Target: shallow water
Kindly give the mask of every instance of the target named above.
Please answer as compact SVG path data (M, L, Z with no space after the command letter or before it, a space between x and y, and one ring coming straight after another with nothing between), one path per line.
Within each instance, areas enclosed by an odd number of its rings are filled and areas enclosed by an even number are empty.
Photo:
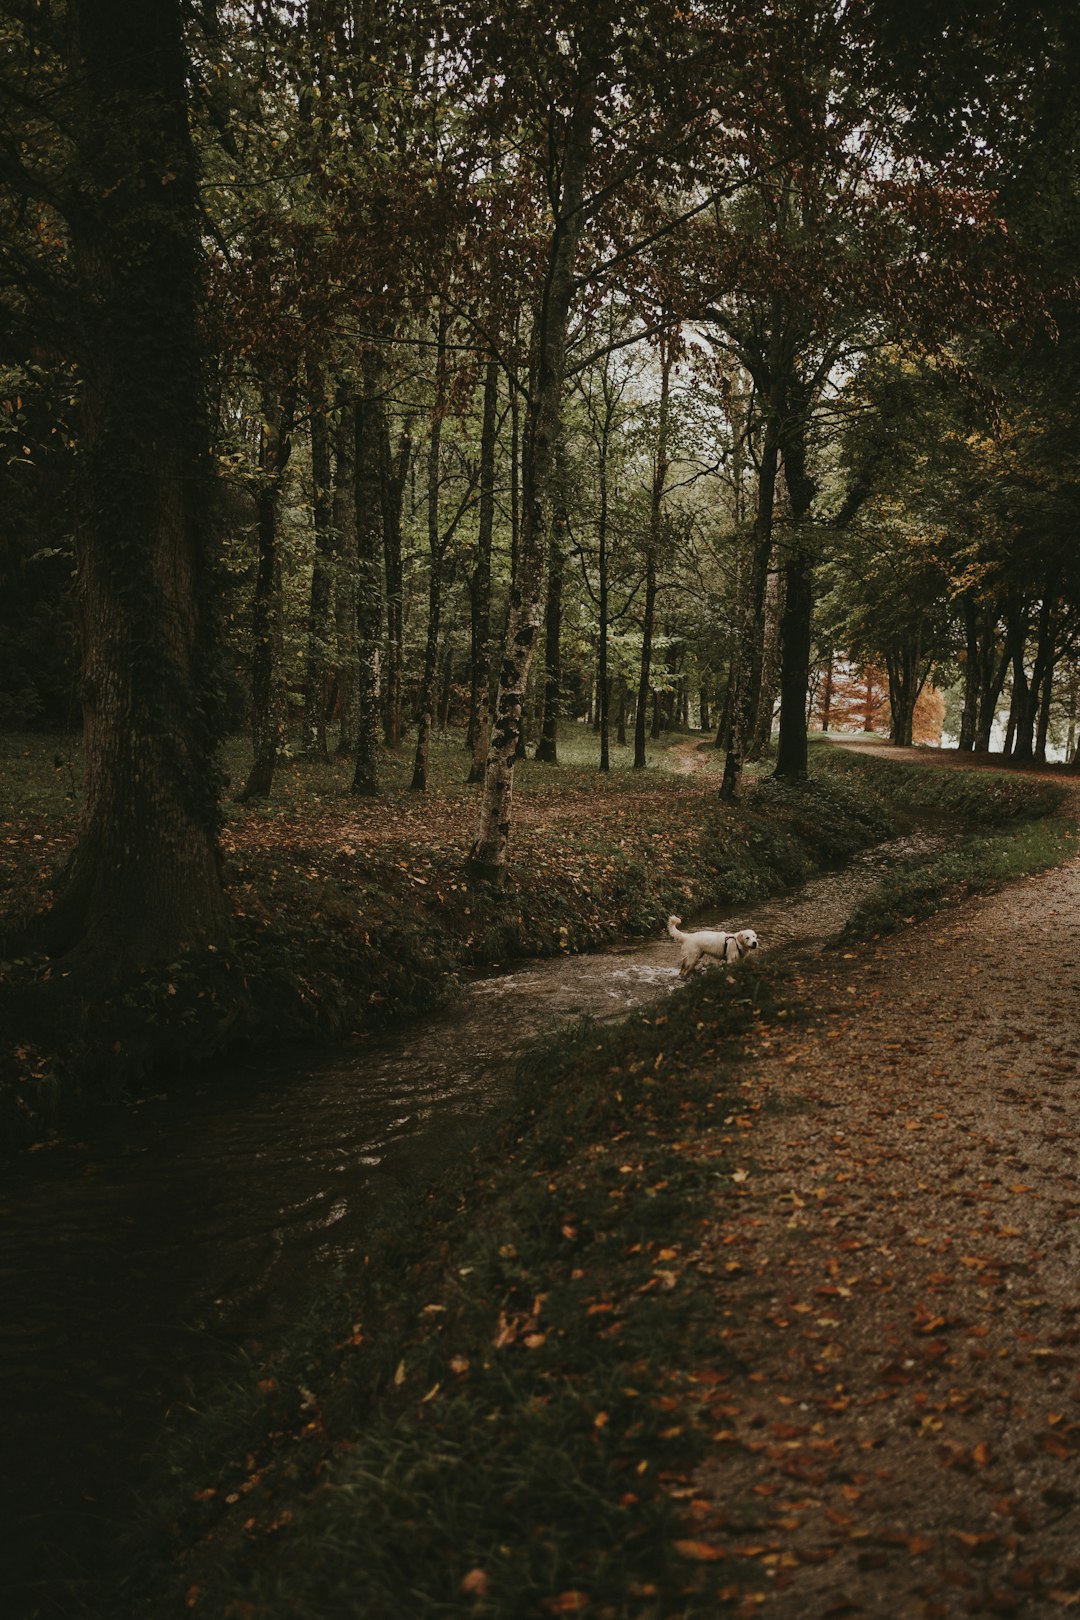
M236 1073L172 1082L170 1093L121 1112L105 1134L27 1156L9 1173L0 1211L0 1387L3 1391L5 1464L0 1483L0 1520L15 1552L4 1586L7 1616L70 1616L93 1609L95 1586L161 1431L202 1400L234 1363L237 1348L266 1348L306 1295L356 1264L372 1220L388 1197L424 1181L437 1161L467 1139L505 1086L514 1055L531 1039L587 1016L613 1018L665 995L678 984L676 947L664 936L647 942L487 972L466 984L454 1006L432 1019L320 1054L290 1050ZM906 837L869 851L845 869L741 913L695 917L694 926L755 927L765 948L814 945L834 933L894 862L940 841Z

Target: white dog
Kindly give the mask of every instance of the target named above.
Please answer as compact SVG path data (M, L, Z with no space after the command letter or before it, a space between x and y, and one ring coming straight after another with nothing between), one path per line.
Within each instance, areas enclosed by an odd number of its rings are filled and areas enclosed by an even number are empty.
M681 918L673 915L668 918L667 933L681 945L680 977L687 977L703 959L711 959L721 963L732 963L740 961L759 946L757 934L752 928L730 933L720 930L701 930L690 933L680 931Z

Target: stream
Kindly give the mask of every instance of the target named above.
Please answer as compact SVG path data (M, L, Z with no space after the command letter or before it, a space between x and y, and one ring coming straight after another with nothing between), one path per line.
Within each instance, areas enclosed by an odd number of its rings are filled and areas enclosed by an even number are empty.
M451 1007L430 1019L321 1052L292 1048L224 1075L222 1069L172 1081L170 1092L122 1110L90 1143L70 1142L25 1155L8 1171L0 1209L0 1379L5 1466L0 1477L0 1523L6 1543L3 1612L14 1620L89 1614L149 1456L186 1408L203 1406L215 1383L234 1369L237 1349L268 1350L305 1298L360 1252L380 1205L426 1179L456 1141L465 1141L504 1090L514 1054L538 1036L584 1017L613 1018L665 995L677 985L677 948L666 936L589 955L525 963L472 978ZM695 917L694 926L754 926L764 949L815 945L836 931L892 864L943 841L910 835L876 847L843 869L745 911Z

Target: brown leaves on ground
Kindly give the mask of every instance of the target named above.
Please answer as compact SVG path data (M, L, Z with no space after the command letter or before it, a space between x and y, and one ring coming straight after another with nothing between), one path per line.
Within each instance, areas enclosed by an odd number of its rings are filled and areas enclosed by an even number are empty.
M1042 1616L1080 1605L1080 1311L1074 1284L1080 1264L1080 947L1073 923L1080 894L1080 866L1074 864L969 906L946 922L811 968L796 988L817 1009L802 1026L762 1019L745 1039L744 1108L726 1118L723 1142L749 1170L716 1205L699 1266L716 1283L716 1339L745 1363L747 1377L698 1385L699 1423L711 1425L710 1457L695 1479L682 1557L740 1556L748 1566L723 1596L734 1613L784 1616Z

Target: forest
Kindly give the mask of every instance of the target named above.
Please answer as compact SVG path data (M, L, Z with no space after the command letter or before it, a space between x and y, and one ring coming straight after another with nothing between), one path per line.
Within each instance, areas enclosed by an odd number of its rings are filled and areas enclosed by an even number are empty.
M343 752L356 795L379 793L382 750L409 749L414 791L426 790L432 730L465 727L466 771L482 788L468 865L497 882L508 855L512 767L528 748L555 764L559 718L592 721L601 771L615 735L644 767L646 738L678 724L715 728L729 797L778 724L775 770L802 776L808 708L827 726L833 667L873 669L887 691L889 735L909 743L916 698L928 681L951 692L951 728L961 749L999 747L1015 759L1045 759L1048 737L1071 754L1076 738L1073 398L1076 103L1069 8L891 8L888 4L591 8L357 5L146 6L138 20L102 4L8 6L4 80L4 725L86 735L86 800L78 845L48 927L51 949L105 953L118 971L221 940L226 913L214 860L220 736L249 733L252 763L228 791L248 801L272 796L280 764Z
M96 1544L79 1468L121 1525L156 1442L129 1441L107 1463L99 1410L76 1405L39 1448L48 1373L77 1366L40 1347L1 1367L24 1407L15 1520L32 1526L12 1589L19 1615L300 1617L807 1615L917 1612L1043 1615L1080 1592L1080 1575L1042 1547L1026 1587L980 1505L952 1524L944 1497L929 1528L895 1505L870 1534L918 1564L925 1535L951 1535L986 1564L962 1612L939 1584L881 1586L855 1541L851 1597L745 1515L734 1532L706 1506L743 1475L678 1450L703 1423L725 1434L741 1329L693 1294L734 1234L684 1164L693 1107L745 1196L744 1137L772 1106L743 1096L733 1053L784 1064L813 1098L827 1038L875 1163L904 1158L867 1099L908 1052L942 1025L887 953L975 949L967 911L1011 882L1036 933L1076 897L1027 912L1023 882L1066 883L1080 800L1080 11L1056 0L157 0L0 0L0 1146L14 1167L13 1233L0 1276L23 1275L32 1343L58 1341L58 1310L95 1277L120 1316L149 1273L130 1245L49 1249L47 1218L114 1153L116 1208L144 1208L123 1154L148 1153L167 1189L193 1137L210 1153L172 1212L145 1216L168 1254L179 1214L215 1202L213 1157L247 1117L247 1193L289 1137L315 1129L302 1074L318 1052L356 1052L356 1090L376 1109L378 1052L409 1076L419 1120L448 1051L468 1098L497 1046L507 1075L449 1190L426 1192L373 1237L350 1201L338 1248L304 1251L258 1321L239 1283L210 1271L145 1311L213 1330L253 1371L244 1415L212 1416L231 1373L164 1355L160 1380L206 1418L132 1559ZM761 928L763 966L698 974L657 1013L679 960L663 926L683 915ZM375 1281L346 1308L379 1328L330 1322L328 1269L370 1247L402 1298ZM368 1527L362 1548L325 1505L291 1446L321 1447L312 1478L344 1466ZM127 1327L82 1356L143 1389L151 1338ZM1032 1017L1076 964L1048 937L1014 1003ZM321 1300L302 1348L264 1349L309 1284ZM446 1517L437 1472L450 1458L489 1483ZM1068 1016L1018 1037L1075 1074ZM51 1470L61 1434L83 1458L60 1506ZM977 967L953 1025L1002 998ZM964 1491L990 1480L975 1430L964 1441ZM474 1434L501 1413L507 1433L489 1474ZM343 1124L337 1157L375 1166L382 1155ZM680 1382L649 1346L694 1340ZM247 1493L268 1505L243 1526L213 1517ZM1055 1441L1072 1460L1074 1419L1053 1395ZM530 1368L496 1390L489 1348ZM328 1344L357 1350L346 1402ZM524 1258L548 1217L559 1201L552 1252ZM954 1318L912 1305L927 1344ZM1004 911L986 936L1011 961L1014 931ZM430 1390L399 1431L418 1361ZM800 932L786 899L803 886L814 922ZM826 937L837 948L810 967L797 950ZM651 1326L619 1328L631 1293ZM842 1513L870 1487L846 1472Z

